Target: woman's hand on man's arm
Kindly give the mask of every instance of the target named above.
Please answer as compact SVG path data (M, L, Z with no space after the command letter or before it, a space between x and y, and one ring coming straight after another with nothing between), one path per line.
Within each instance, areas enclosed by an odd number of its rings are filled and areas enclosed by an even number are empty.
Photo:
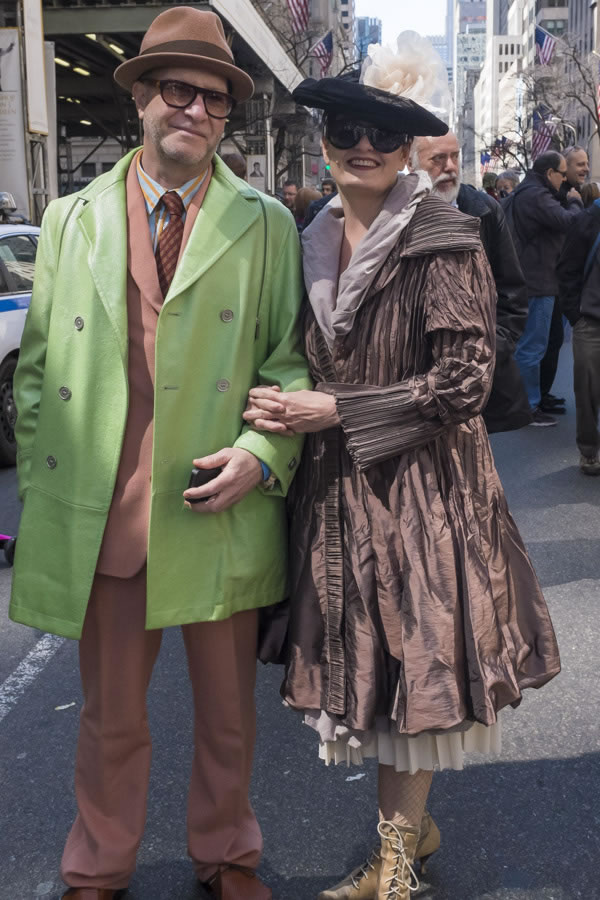
M340 425L340 421L337 411L335 398L331 395L317 391L303 390L288 392L282 392L276 387L258 387L250 390L248 404L243 416L244 420L256 429L289 436L294 434L316 432Z

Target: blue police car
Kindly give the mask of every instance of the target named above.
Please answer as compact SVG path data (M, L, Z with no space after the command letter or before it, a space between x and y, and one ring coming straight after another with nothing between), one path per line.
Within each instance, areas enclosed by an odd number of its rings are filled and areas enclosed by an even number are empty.
M18 357L20 343L28 307L30 303L39 228L34 226L7 223L0 225L0 466L14 465L16 460L16 445L14 431L16 411L13 395L13 377Z

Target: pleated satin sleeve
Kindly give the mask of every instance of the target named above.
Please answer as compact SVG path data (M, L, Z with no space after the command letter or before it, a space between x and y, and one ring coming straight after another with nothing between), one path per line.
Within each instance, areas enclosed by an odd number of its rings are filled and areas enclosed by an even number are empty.
M364 470L380 462L420 446L434 439L448 427L467 421L481 412L490 390L493 372L495 341L494 312L496 300L495 286L483 250L436 254L431 260L424 286L425 330L431 346L431 365L428 371L398 383L385 386L350 384L327 384L319 387L334 395L349 452L359 469Z

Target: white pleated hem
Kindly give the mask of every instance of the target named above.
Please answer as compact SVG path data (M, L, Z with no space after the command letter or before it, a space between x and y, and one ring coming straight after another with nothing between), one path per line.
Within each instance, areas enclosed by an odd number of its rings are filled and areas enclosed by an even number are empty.
M442 770L447 769L460 770L464 769L464 755L470 753L477 753L487 755L498 755L501 751L501 726L499 721L490 727L475 722L468 730L443 734L424 733L414 736L375 730L368 732L361 741L340 739L320 741L319 754L326 764L362 765L366 758L377 758L380 764L393 766L398 771L413 774L419 770Z

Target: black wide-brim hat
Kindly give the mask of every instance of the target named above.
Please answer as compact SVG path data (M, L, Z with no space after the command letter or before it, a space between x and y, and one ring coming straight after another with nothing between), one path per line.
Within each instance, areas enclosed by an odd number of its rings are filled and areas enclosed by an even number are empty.
M297 103L313 108L323 109L327 114L341 114L355 121L365 121L385 130L406 134L410 136L443 136L449 131L448 125L414 101L343 77L329 77L318 80L310 78L303 81L293 90L292 97Z

